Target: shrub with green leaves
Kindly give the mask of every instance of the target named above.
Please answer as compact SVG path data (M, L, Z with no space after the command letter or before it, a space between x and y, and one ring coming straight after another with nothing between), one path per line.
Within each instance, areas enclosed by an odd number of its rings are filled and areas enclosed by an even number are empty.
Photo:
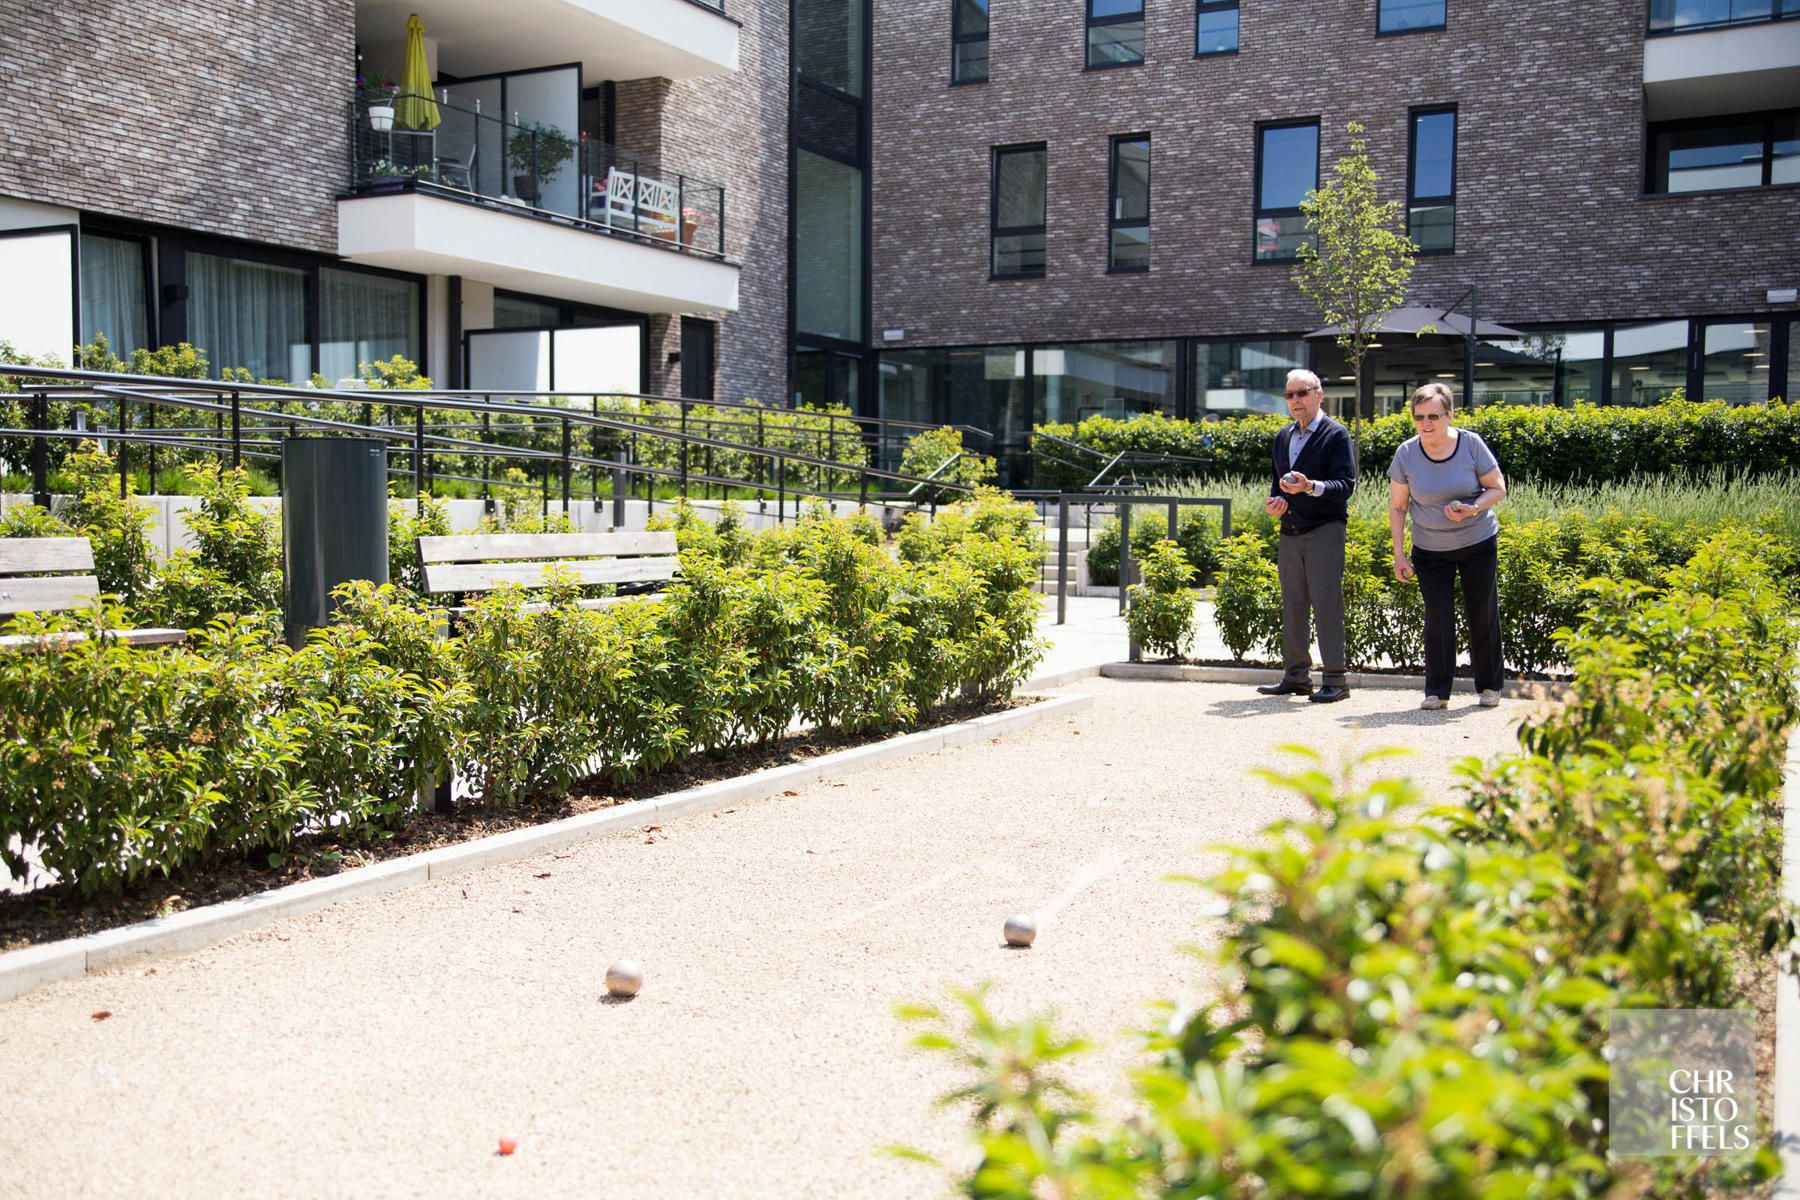
M1218 567L1217 543L1220 539L1221 517L1215 510L1185 505L1178 513L1175 539L1194 571L1196 581L1203 584L1212 582ZM1106 521L1094 531L1087 556L1088 579L1096 586L1116 586L1119 581L1119 524L1116 518ZM1133 506L1132 556L1140 562L1148 555L1152 546L1169 537L1167 513L1161 508Z
M1279 574L1271 546L1263 535L1248 531L1226 540L1219 545L1219 566L1215 589L1215 620L1227 648L1234 658L1242 660L1254 652L1267 659L1279 654L1281 595Z
M960 488L926 486L920 494L942 503L956 498L963 489L991 484L997 473L994 459L965 448L961 429L945 427L922 431L909 439L903 451L898 473L918 479L930 478L942 484L960 485Z
M192 469L200 504L185 515L195 548L174 553L136 607L147 624L196 629L221 614L252 616L277 626L282 594L282 570L278 520L270 513L247 505L248 479L243 468L226 468L203 462Z
M1190 586L1194 571L1181 547L1166 539L1153 545L1142 563L1143 582L1131 586L1126 622L1132 640L1153 656L1176 658L1186 654L1196 634L1195 606L1198 600L1198 591Z

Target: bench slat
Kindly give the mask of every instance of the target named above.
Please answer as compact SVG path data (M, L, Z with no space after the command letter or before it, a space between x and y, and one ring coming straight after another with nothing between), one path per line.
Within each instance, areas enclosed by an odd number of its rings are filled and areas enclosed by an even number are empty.
M40 572L71 571L91 572L95 567L89 538L81 537L46 537L42 538L0 538L0 575Z
M418 539L421 564L438 564L640 555L674 555L678 548L674 532L618 532L614 533L461 535L423 537Z
M176 644L185 641L188 635L186 630L172 629L133 629L107 631L110 636L129 645L138 646ZM86 633L73 632L46 638L30 635L17 634L0 636L0 651L34 648L40 641L47 641L55 645L86 640Z
M0 615L10 615L25 612L42 612L74 609L99 595L98 579L90 575L0 579Z
M547 573L553 569L565 572L585 584L659 581L673 578L678 574L679 560L673 556L589 561L543 562L514 562L434 565L424 567L427 592L433 594L463 591L487 591L509 583L531 588L544 586Z

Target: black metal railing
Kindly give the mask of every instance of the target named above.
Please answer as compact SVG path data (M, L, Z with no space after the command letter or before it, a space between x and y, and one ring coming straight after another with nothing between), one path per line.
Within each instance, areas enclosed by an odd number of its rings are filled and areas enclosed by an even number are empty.
M716 258L726 255L724 185L674 170L655 156L647 156L555 126L486 112L434 96L369 94L353 100L349 114L350 164L349 193L359 195L398 191L438 192L512 211ZM425 105L438 119L431 123Z
M1649 0L1648 32L1653 35L1694 32L1800 18L1800 0Z

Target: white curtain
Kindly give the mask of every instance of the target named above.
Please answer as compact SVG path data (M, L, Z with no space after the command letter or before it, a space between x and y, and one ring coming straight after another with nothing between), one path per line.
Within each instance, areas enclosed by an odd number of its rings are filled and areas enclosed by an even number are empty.
M331 383L360 374L360 365L401 355L418 364L421 356L418 341L419 288L414 282L327 268L320 270L320 372Z
M296 269L196 253L187 254L189 342L205 352L214 372L227 367L247 368L257 379L273 378L301 384L310 378L311 349L306 336L306 300L305 273Z
M125 359L133 350L149 346L147 296L143 243L83 233L80 245L80 304L83 342L91 342L96 334L105 334L115 355Z

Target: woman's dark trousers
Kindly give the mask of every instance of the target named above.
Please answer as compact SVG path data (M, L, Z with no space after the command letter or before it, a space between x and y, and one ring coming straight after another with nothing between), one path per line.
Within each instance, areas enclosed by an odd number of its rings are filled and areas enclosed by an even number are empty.
M1491 538L1460 550L1435 551L1414 547L1411 557L1422 594L1425 613L1424 626L1426 694L1446 699L1450 697L1456 661L1455 580L1460 571L1476 691L1500 690L1503 682L1502 654L1497 579L1497 538Z

